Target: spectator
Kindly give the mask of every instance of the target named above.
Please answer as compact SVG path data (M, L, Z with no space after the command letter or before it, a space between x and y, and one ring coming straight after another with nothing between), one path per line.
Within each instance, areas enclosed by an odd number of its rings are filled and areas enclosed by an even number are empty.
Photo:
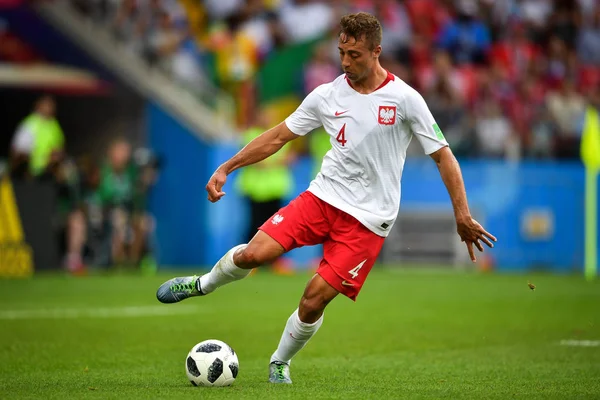
M518 0L505 0L501 1L491 0L480 0L480 7L482 7L482 14L484 14L484 18L488 23L493 31L496 32L506 29L511 19L516 17Z
M211 19L216 20L224 20L236 14L244 5L245 1L243 0L204 0L204 4L209 15Z
M559 90L549 93L546 99L546 103L551 117L557 129L554 147L554 155L558 158L577 158L579 154L580 122L582 116L585 110L585 103L584 99L575 89L575 83L571 80L567 79L562 84Z
M433 42L438 36L442 27L450 21L450 14L444 4L440 4L437 0L406 0L405 4L413 27L413 33L421 37L423 41L429 44Z
M369 0L365 1L355 1L356 12L361 11L367 12L379 16L385 35L383 35L381 45L385 49L388 56L393 56L401 61L408 62L408 49L412 34L412 28L407 9L403 3L393 0Z
M18 127L12 142L12 175L19 177L30 175L37 178L43 178L55 175L59 165L64 156L64 137L61 127L55 117L56 105L53 97L45 95L38 99L33 112L22 121Z
M115 14L112 21L112 29L113 33L117 39L127 44L130 49L138 54L143 49L144 41L144 26L139 19L139 10L135 0L123 0Z
M546 53L547 57L545 61L545 79L547 84L554 89L559 87L564 79L566 78L569 72L569 51L564 41L556 35L552 35L549 39Z
M426 93L425 98L436 121L439 125L444 127L444 134L448 142L452 147L454 153L458 156L466 155L470 151L473 144L469 134L468 123L468 118L465 106L461 96L452 85L447 77L443 77L437 81L433 87Z
M148 232L150 224L144 209L144 200L146 191L150 182L141 180L138 169L132 161L132 147L126 139L118 138L110 146L108 152L108 159L101 169L98 193L100 199L110 227L111 259L113 263L138 265L143 255L147 241Z
M260 2L258 2L258 5L248 8L247 15L243 20L240 27L241 32L252 40L256 46L259 57L263 61L274 49L282 47L286 39L285 31L275 12L269 9Z
M283 5L280 12L280 19L291 43L295 43L307 41L318 38L323 35L329 30L333 23L333 11L330 5L326 2L306 0L292 0L287 4Z
M592 20L600 5L596 0L577 0L580 11L582 23L585 25L589 23Z
M589 25L584 26L579 35L577 49L579 58L583 64L592 65L600 69L600 5L598 5L593 15L593 17Z
M82 204L81 208L85 219L86 233L85 253L87 260L91 265L100 266L106 266L110 264L111 254L109 239L109 225L105 215L99 189L101 181L101 171L99 166L95 162L88 161L87 165L82 170ZM84 251L81 248L80 253Z
M210 37L210 47L215 53L217 74L220 86L232 95L236 101L237 115L237 126L247 126L255 111L254 100L256 96L254 79L259 65L259 52L256 44L247 33L239 29L242 20L240 16L235 16L228 19L226 24L219 24L214 27Z
M549 112L546 106L542 105L536 118L533 122L531 129L531 135L527 144L528 150L527 155L536 158L550 158L553 154L553 150L554 138L556 134L556 129Z
M158 63L164 70L171 72L173 68L174 59L181 45L185 39L185 34L174 26L168 13L160 11L160 15L156 16L157 19L155 28L151 32L148 37L147 56L150 61Z
M553 10L553 1L549 0L522 0L520 6L520 16L529 28L531 36L536 43L541 43L546 34L546 25Z
M305 94L309 93L322 84L330 82L340 75L341 71L338 62L334 62L329 55L329 42L325 42L315 47L312 58L304 68L304 76L303 85Z
M490 56L491 60L491 64L500 66L506 70L511 80L515 81L529 71L531 64L535 62L541 50L532 42L528 38L525 25L515 22L508 28L504 37L493 45Z
M580 21L579 9L577 3L572 0L554 0L555 5L554 10L550 18L550 22L548 26L548 30L561 39L566 44L569 49L575 48L576 41L578 33L578 28Z
M511 100L507 102L505 109L512 122L514 128L520 139L522 144L526 147L533 146L532 140L538 140L535 151L536 155L547 154L540 148L546 144L539 142L544 135L544 140L550 138L545 134L539 137L541 130L536 131L538 137L534 138L532 136L534 125L539 121L545 121L544 115L546 111L544 104L544 100L545 92L539 81L534 76L530 76L523 79L520 83L516 85L517 89ZM546 125L541 124L538 128ZM547 129L546 133L551 132Z
M455 19L448 24L442 31L438 41L440 47L448 51L452 56L455 63L460 65L465 63L482 64L487 60L487 53L490 47L491 41L490 33L487 27L482 21L477 18L478 6L475 0L459 0L457 5L458 13Z
M462 100L468 97L469 87L466 77L463 73L453 66L450 54L444 50L438 50L435 53L433 66L421 68L417 72L418 87L425 93L430 92L441 80L449 85L453 96L457 96Z
M475 130L478 142L478 152L480 156L491 158L515 158L514 150L515 138L513 134L513 130L509 119L502 115L500 104L492 100L486 100L483 104L480 113L477 115L475 123Z
M81 206L81 185L80 172L73 161L66 159L59 167L54 183L58 193L58 197L57 202L58 206L57 213L60 233L65 253L63 265L68 272L75 275L84 275L87 270L86 266L82 257L85 244L87 240L87 226L84 212Z
M515 83L510 78L509 72L497 64L493 64L485 71L489 75L489 79L490 90L493 98L497 100L502 108L503 113L515 102L517 94L516 95L517 89Z

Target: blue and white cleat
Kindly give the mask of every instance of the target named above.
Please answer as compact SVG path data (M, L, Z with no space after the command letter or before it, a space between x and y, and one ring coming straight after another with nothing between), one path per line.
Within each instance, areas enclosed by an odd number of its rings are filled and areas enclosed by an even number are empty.
M161 285L157 291L156 296L159 301L163 303L175 303L194 296L201 296L205 294L200 289L200 283L199 276L193 275L195 276L179 277L173 278Z
M290 374L289 365L286 363L278 361L270 362L269 369L269 383L286 384L292 384L292 379L291 381Z

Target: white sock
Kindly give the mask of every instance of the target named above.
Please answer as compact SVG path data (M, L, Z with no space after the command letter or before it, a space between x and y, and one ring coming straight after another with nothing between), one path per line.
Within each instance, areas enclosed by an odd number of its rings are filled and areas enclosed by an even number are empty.
M200 285L201 291L205 294L211 293L219 287L224 285L245 278L251 271L251 269L242 269L236 266L233 260L233 256L237 249L247 246L245 244L241 244L231 249L217 262L209 273L200 277Z
M316 322L311 324L302 322L299 318L298 313L298 309L296 309L287 322L277 349L272 356L270 362L278 361L287 363L289 365L293 356L297 354L306 344L309 340L319 329L323 322L323 314Z

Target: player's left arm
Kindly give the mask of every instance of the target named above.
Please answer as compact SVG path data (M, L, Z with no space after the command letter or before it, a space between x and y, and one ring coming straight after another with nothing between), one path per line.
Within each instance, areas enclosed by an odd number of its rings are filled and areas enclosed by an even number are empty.
M483 228L471 215L469 208L463 179L459 164L449 146L445 146L430 154L431 158L435 161L440 173L442 179L449 193L453 207L457 226L457 231L462 241L466 243L471 260L476 263L476 257L474 253L473 243L479 251L483 252L483 247L481 242L485 243L488 247L492 248L494 243L497 239Z
M489 233L471 216L468 205L466 193L461 171L457 161L449 147L443 134L421 95L413 89L405 92L404 101L404 114L414 136L418 139L426 154L429 154L436 163L452 201L457 225L457 231L462 241L466 243L471 260L476 263L473 245L483 252L482 242L493 248L492 241L496 241L495 237Z

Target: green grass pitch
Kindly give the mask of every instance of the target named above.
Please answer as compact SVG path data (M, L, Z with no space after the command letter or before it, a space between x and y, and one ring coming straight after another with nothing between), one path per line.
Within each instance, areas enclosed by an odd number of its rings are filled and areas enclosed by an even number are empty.
M374 269L356 303L340 296L328 307L322 328L292 364L292 386L274 386L267 383L268 360L277 344L287 318L295 308L309 275L304 273L291 277L275 276L263 271L241 282L224 287L209 296L171 305L160 305L155 298L156 287L172 274L149 277L119 275L72 278L55 275L20 281L0 281L0 399L336 399L514 399L600 399L600 346L594 346L600 338L600 283L589 283L576 276L478 274L437 271ZM211 338L223 340L236 350L240 359L240 373L232 388L194 388L186 379L184 364L186 354L195 343ZM560 344L567 339L573 344L588 343L588 347ZM537 286L535 292L527 288L528 279Z

